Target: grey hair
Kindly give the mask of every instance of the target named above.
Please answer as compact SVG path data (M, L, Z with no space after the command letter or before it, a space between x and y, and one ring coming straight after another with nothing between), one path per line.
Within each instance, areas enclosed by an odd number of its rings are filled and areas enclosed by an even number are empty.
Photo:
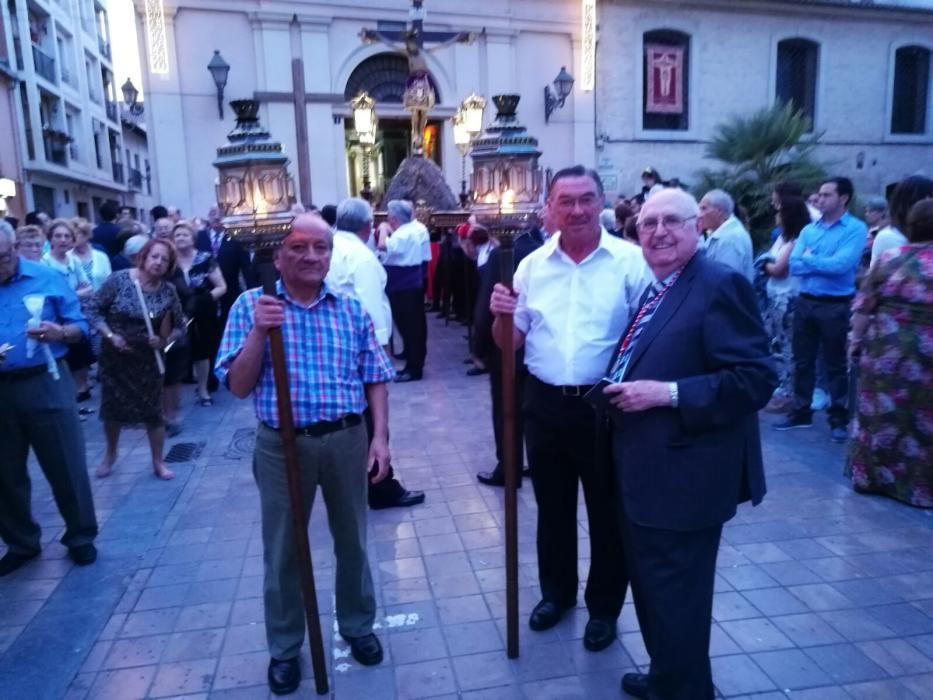
M367 225L373 223L373 213L370 204L364 199L355 197L351 197L343 200L337 207L336 214L335 229L353 233L357 233Z
M397 219L402 223L408 223L412 221L414 217L414 208L412 203L406 200L393 200L388 202L387 207L387 214Z
M615 212L610 209L603 209L599 214L600 223L606 230L614 230L616 226L616 219Z
M888 204L884 197L880 196L871 196L866 203L865 208L874 211L887 211L888 207Z
M149 240L149 236L141 234L137 234L132 236L126 240L123 249L124 256L128 257L138 254Z
M16 235L15 231L10 223L4 220L0 220L0 234L4 235L8 239L11 244L15 245L16 241Z
M719 189L715 189L708 192L704 195L703 199L708 201L710 205L724 212L729 215L733 214L735 210L735 204L733 198L725 191Z

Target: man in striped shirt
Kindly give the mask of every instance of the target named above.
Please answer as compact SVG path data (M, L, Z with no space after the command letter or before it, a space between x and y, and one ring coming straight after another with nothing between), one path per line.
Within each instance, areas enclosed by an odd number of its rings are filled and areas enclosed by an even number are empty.
M376 337L372 321L356 299L333 292L325 282L333 248L333 233L319 214L298 215L275 260L281 276L275 296L264 295L259 288L245 292L234 302L217 360L216 375L239 398L253 397L258 426L253 469L261 500L264 555L264 595L266 628L271 657L268 675L269 686L276 695L293 692L301 681L297 657L304 639L304 617L294 545L272 365L266 338L270 329L280 327L284 340L305 502L309 513L318 485L322 488L336 555L336 616L340 633L348 642L355 660L366 665L379 664L384 653L373 631L375 600L366 550L366 481L368 469L373 469L372 482L383 480L390 462L387 436L388 410L386 383L395 376L391 362ZM368 405L373 421L373 437L369 443L361 415Z

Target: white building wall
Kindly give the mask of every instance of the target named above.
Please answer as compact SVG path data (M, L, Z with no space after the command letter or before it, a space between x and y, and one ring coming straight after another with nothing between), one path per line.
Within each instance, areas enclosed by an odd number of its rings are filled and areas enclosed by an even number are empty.
M291 58L298 55L304 59L306 92L336 95L332 101L308 104L306 111L309 139L312 198L317 205L339 201L348 194L343 119L350 111L342 97L349 74L366 57L391 50L381 45L364 46L358 36L362 28L375 28L377 20L407 21L407 3L396 0L366 0L351 4L330 1L261 3L257 0L227 0L223 5L207 0L183 0L165 8L171 69L167 78L148 73L148 59L143 52L150 140L164 204L176 204L184 210L202 214L214 199L213 185L217 172L210 166L234 121L228 107L223 122L216 117L216 91L206 66L216 48L231 66L224 99L251 97L254 92L291 92ZM474 90L488 98L505 91L520 93L519 118L541 142L544 165L557 169L593 154L592 93L576 95L544 125L543 90L565 64L572 73L576 64L574 42L579 40L579 6L566 0L518 0L469 4L458 0L431 0L427 5L427 28L487 32L470 46L448 46L429 53L427 59L442 96L433 117L450 117L464 97ZM262 105L262 120L292 159L291 174L298 175L293 105L289 102ZM460 162L449 126L442 134L443 168L451 189L459 192ZM408 116L399 105L377 105L377 112L386 116ZM142 0L135 0L140 34L145 32ZM289 23L295 15L299 23L297 42ZM490 99L486 117L491 122L495 111Z
M678 177L689 185L700 168L717 166L704 157L705 145L713 136L716 126L733 115L749 114L774 102L777 43L784 38L801 37L820 43L816 106L816 130L825 132L818 155L829 170L852 177L859 192L880 194L886 185L914 172L933 176L933 103L928 111L928 133L921 137L890 136L890 93L895 47L914 43L933 49L933 12L912 14L860 7L833 8L776 2L764 3L707 2L702 8L686 9L683 3L609 0L600 3L600 38L598 57L596 130L604 144L597 153L605 171L618 177L620 192L630 195L640 190L639 172L650 164L665 177ZM641 131L643 33L653 29L675 29L691 35L690 96L690 129L686 132ZM864 167L856 167L861 153Z

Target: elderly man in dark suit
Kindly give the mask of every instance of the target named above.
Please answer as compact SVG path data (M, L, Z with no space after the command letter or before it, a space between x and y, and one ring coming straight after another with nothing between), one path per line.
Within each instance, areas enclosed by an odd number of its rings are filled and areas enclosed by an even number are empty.
M697 202L685 191L669 189L650 197L639 214L639 236L646 261L657 278L622 337L609 368L610 385L603 390L611 420L611 441L626 554L639 623L651 662L649 674L625 674L621 688L631 696L656 700L711 700L714 696L709 649L715 565L723 524L735 515L738 502L763 500L765 485L757 413L768 401L778 381L752 287L742 274L697 254L699 238Z

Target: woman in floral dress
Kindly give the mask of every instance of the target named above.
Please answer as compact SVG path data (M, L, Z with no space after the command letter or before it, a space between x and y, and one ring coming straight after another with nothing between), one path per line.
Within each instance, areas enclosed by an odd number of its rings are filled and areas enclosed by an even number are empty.
M136 425L145 427L149 439L153 470L161 479L171 479L175 475L162 462L165 436L162 395L163 381L154 355L184 334L184 317L176 290L168 280L174 270L176 259L174 247L169 241L153 239L144 246L137 257L137 267L113 273L93 296L88 318L104 339L99 361L102 396L100 416L105 428L106 450L97 472L98 478L110 475L117 458L118 442L122 427ZM149 337L136 286L137 281L140 285L153 329L153 335Z
M908 244L887 252L869 274L855 300L850 350L854 356L859 356L858 427L852 450L851 468L854 489L859 492L883 494L915 506L933 508L933 344L933 198L915 204L908 217Z

